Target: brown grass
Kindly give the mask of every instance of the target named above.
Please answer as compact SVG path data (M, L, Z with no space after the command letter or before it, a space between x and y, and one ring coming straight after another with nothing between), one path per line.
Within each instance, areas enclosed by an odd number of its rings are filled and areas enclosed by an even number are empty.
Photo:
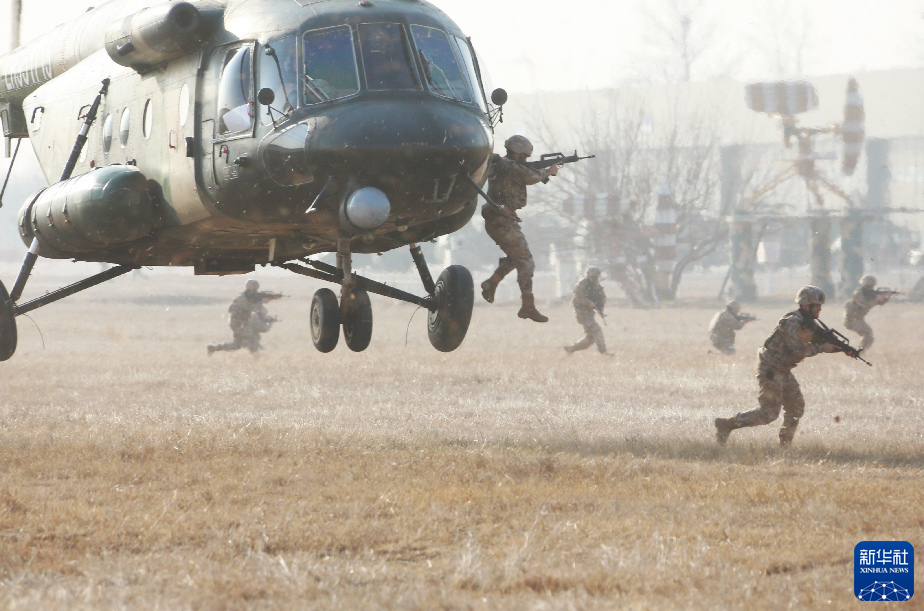
M870 354L873 369L840 355L820 355L796 369L808 406L793 449L780 453L775 444L778 424L737 432L724 450L714 444L712 419L755 406L754 353L788 303L747 308L761 318L739 334L739 356L708 355L704 329L714 309L710 304L646 311L611 309L606 334L616 358L605 359L590 351L566 357L560 347L581 333L567 307L550 306L551 323L542 326L517 319L513 303L477 307L468 339L456 353L440 354L427 344L423 312L416 313L404 345L412 307L373 297L377 326L370 350L354 355L342 345L326 356L311 347L306 308L315 284L298 279L263 282L293 296L270 307L284 321L266 337L263 357L228 352L206 357L205 344L229 337L223 314L241 279L121 279L33 313L46 342L28 319L19 319L20 349L11 361L0 365L0 605L9 608L512 608L517 609L860 608L853 596L853 547L862 540L906 540L924 551L924 380L924 307L893 303L869 316L879 340ZM840 328L840 308L830 306L821 317Z

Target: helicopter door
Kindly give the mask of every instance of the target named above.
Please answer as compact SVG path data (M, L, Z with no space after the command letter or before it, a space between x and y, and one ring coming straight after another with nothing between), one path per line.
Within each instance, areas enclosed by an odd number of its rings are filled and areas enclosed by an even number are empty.
M254 136L255 116L253 66L253 52L251 44L220 48L215 51L209 63L209 74L206 78L206 83L215 83L210 100L205 100L206 107L203 113L203 137L212 139L211 172L207 168L204 173L210 180L210 193L217 187L223 189L233 188L238 175L239 166L233 162L252 148L252 140Z

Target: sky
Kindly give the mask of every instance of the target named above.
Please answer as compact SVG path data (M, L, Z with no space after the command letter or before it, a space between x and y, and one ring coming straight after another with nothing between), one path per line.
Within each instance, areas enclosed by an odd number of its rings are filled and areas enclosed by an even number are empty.
M819 74L848 74L865 71L924 66L924 0L811 0L570 0L431 0L471 36L490 81L489 88L503 87L510 92L598 89L629 81L682 78L680 45L670 43L670 35L679 36L681 15L689 16L689 49L700 54L691 64L690 77L693 81L728 76L745 82ZM77 16L96 3L79 0L23 0L23 43L60 23ZM0 50L9 49L10 32L0 30ZM0 15L9 15L10 0L0 0Z

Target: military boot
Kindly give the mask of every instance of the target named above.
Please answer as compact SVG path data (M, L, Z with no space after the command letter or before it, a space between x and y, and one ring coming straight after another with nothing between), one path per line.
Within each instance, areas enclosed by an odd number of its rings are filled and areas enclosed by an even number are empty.
M493 303L495 295L496 288L503 278L496 270L489 279L481 283L482 295L485 300L489 303Z
M522 306L518 313L519 318L528 319L541 323L548 322L548 317L544 316L536 309L535 304L534 295L531 293L522 293Z
M716 418L714 422L716 429L716 439L719 445L725 445L730 434L735 429L739 428L735 419L736 418Z

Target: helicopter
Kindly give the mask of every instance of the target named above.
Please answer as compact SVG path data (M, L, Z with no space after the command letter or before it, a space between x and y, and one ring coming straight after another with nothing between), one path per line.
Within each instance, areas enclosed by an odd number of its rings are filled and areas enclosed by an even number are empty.
M474 295L471 273L463 266L449 265L434 281L418 244L461 229L472 217L488 173L496 124L508 95L499 88L487 99L472 42L448 16L425 0L111 0L0 57L0 113L8 158L13 139L30 141L49 186L28 197L18 213L19 234L29 248L10 292L0 282L0 360L11 359L17 345L16 317L144 266L186 266L196 275L244 274L266 264L341 286L339 294L325 287L313 295L310 312L312 342L322 353L335 349L341 332L351 351L366 350L372 335L371 293L416 304L428 310L428 336L435 349L448 353L462 344L470 322ZM352 256L386 251L408 246L426 294L421 297L353 273ZM109 269L29 301L20 298L39 257L113 264ZM317 260L321 253L336 253L336 266Z

